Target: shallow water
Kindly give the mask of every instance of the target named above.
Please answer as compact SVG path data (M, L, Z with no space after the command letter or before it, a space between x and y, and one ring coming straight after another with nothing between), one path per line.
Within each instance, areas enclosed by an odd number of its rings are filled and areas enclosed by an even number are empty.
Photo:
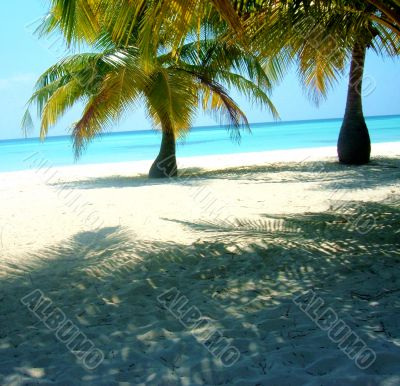
M193 128L187 137L178 141L177 156L182 157L264 151L329 146L335 146L341 124L341 119L332 119L328 120L317 120L251 124L251 133L242 130L240 142L231 139L230 134L224 127L214 126ZM155 159L158 153L161 137L159 133L154 131L133 131L131 132L118 132L108 133L94 140L79 160L77 164L90 164L147 160ZM27 159L36 153L41 153L41 159L46 160L53 166L67 166L75 164L70 136L58 137L49 137L43 144L37 139L21 139L0 141L0 171L11 171L27 169L29 164ZM400 141L400 116L367 117L371 139L373 143Z

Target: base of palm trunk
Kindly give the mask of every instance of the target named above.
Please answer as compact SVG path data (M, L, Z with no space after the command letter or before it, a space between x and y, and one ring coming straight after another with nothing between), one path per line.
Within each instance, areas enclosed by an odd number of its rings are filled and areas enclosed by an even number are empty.
M357 120L357 122L353 121L349 122L345 120L342 125L339 136L337 147L339 161L344 164L357 165L367 164L370 160L371 146L370 138L366 124L364 119Z
M169 178L177 176L177 168L176 159L175 155L171 155L165 158L161 158L158 156L152 165L149 171L149 178Z
M149 172L149 178L169 178L177 176L176 151L175 135L173 130L172 130L167 127L163 126L162 133L162 139L159 153L156 159L152 165Z

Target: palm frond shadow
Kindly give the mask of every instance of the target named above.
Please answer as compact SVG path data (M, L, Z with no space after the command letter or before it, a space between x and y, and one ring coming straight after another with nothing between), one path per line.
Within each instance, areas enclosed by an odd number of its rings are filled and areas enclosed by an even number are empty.
M293 302L294 295L312 288L378 353L378 361L365 372L374 377L388 376L384 362L400 359L400 351L396 343L400 311L395 306L400 286L400 255L398 245L400 212L397 206L367 203L367 211L377 216L375 228L365 235L343 228L342 217L334 213L316 213L298 217L269 217L258 221L242 219L234 223L181 223L199 233L199 240L192 245L138 240L129 229L114 227L79 233L62 243L19 257L18 262L3 265L0 280L0 297L2 301L0 360L3 364L0 383L31 382L35 379L29 375L29 368L42 368L45 378L60 381L59 363L66 363L63 381L67 384L108 385L120 382L185 385L212 385L226 382L230 384L245 374L261 376L266 382L283 379L281 366L272 367L265 373L265 363L285 363L298 374L299 383L323 382L332 377L334 366L321 373L318 369L319 360L327 354L331 363L347 363L347 359L328 338ZM88 373L68 350L20 302L21 297L39 287L105 354L106 359L98 368ZM225 367L205 349L201 342L157 301L157 296L175 286L188 300L189 306L196 306L233 345L239 348L241 356L236 367Z
M228 234L231 241L259 236L276 244L277 238L283 238L288 242L294 242L298 240L302 243L305 238L317 242L321 240L331 240L340 243L353 240L360 244L371 242L376 239L382 240L400 232L400 214L399 209L400 197L394 194L383 202L338 201L335 206L329 211L321 213L306 213L302 215L265 215L259 218L239 218L213 221L193 222L164 218L165 221L177 222L194 230L212 234L213 238L224 240Z

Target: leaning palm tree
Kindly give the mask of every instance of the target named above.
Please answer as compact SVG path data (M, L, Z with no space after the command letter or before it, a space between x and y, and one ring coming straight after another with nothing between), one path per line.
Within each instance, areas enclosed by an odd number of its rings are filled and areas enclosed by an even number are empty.
M175 149L176 139L185 135L190 128L199 106L228 124L235 139L240 137L240 129L250 128L244 113L229 95L227 88L235 88L255 102L268 107L275 117L277 113L267 94L271 86L271 82L256 56L248 54L237 45L222 43L217 39L208 39L185 44L181 49L178 57L172 52L162 53L150 61L143 58L139 49L133 46L118 48L104 33L99 40L100 44L104 48L103 52L78 54L65 58L47 70L38 80L35 93L31 97L23 122L24 127L28 128L32 121L29 110L31 104L36 104L41 118L41 128L40 135L42 139L47 136L49 128L73 105L79 101L83 101L85 105L82 117L73 125L72 132L75 154L78 158L90 141L114 124L124 112L135 107L141 100L145 103L148 115L154 127L162 130L162 139L160 151L149 172L149 176L158 178L176 176L177 172ZM159 52L165 51L165 47L160 47Z

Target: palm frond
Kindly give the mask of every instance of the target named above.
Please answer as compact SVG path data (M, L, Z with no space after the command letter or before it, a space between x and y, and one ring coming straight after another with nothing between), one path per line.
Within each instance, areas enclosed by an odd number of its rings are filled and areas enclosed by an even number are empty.
M72 133L74 150L76 158L78 158L91 140L97 135L113 126L118 119L126 112L134 108L141 95L141 90L145 89L149 80L141 68L134 63L130 63L130 65L108 73L104 77L101 81L97 92L90 96L80 120L73 125Z
M334 56L327 50L325 51L306 44L298 54L298 72L300 80L308 96L318 105L321 100L326 98L329 90L339 79L343 75L343 71L347 58L347 52L345 51L333 52Z
M21 122L22 133L26 136L28 135L28 133L34 130L34 125L32 116L29 110L29 108L27 108L24 113Z
M102 9L98 0L51 0L52 4L51 10L48 16L44 21L41 27L39 27L38 31L40 35L48 34L58 28L64 34L66 41L69 45L75 41L81 41L94 42L100 31L99 17L99 13Z
M61 116L79 100L85 95L85 90L80 83L77 78L72 78L69 82L62 86L57 88L55 92L48 98L43 108L41 116L42 117L41 122L40 137L42 140L47 136L49 128L54 126Z
M245 114L236 103L229 95L226 89L220 84L207 78L201 74L197 75L203 90L202 107L206 112L211 114L216 120L219 120L220 124L226 125L232 139L236 141L240 142L241 136L240 129L246 129L250 132L250 126Z
M155 128L161 127L161 122L168 122L169 127L174 130L176 136L184 136L191 126L196 113L198 102L198 89L192 78L186 74L174 68L167 68L169 69L159 68L151 76L152 81L150 85L144 92L146 97L148 114Z
M241 75L233 73L225 72L226 73L221 73L220 78L227 85L229 89L235 89L241 93L242 95L246 96L249 101L258 106L262 108L267 108L271 113L275 119L279 119L279 114L276 108L266 92L262 88L246 78Z

